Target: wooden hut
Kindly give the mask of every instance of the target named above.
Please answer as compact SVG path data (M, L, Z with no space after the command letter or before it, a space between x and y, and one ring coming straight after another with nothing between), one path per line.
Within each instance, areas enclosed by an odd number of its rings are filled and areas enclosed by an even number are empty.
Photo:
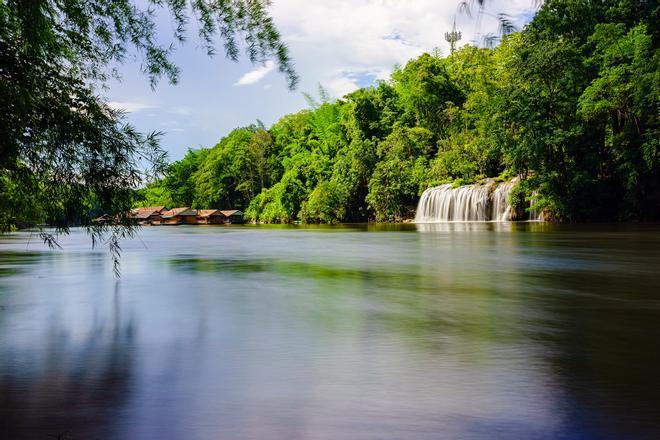
M188 207L180 207L165 211L161 215L161 223L159 224L166 225L196 224L197 224L197 211L192 209Z
M137 223L141 225L152 224L160 224L161 220L162 213L166 211L166 207L162 206L157 206L153 207L144 207L135 209L131 212L131 216Z
M197 224L221 224L225 223L225 216L220 210L214 209L205 209L197 211Z
M239 210L222 210L220 211L224 216L225 217L224 222L227 224L238 224L243 223L243 213Z

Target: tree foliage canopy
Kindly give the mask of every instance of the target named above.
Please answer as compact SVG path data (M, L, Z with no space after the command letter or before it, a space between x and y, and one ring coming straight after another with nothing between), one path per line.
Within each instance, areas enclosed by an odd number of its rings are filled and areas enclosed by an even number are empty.
M87 226L94 240L101 239L110 231L109 242L114 252L119 250L119 237L134 233L126 216L134 201L135 189L148 179L160 173L165 165L165 155L158 145L158 133L142 134L127 124L123 114L107 105L100 94L108 79L116 74L116 66L134 53L141 59L143 70L153 88L162 77L175 84L180 70L170 59L176 45L163 46L157 42L156 16L159 10L167 10L174 22L173 40L184 42L192 16L197 23L198 35L206 52L212 56L219 44L228 58L235 60L239 57L239 43L243 43L248 59L258 64L274 58L293 89L297 80L288 52L267 12L268 2L263 0L215 0L211 1L149 0L139 6L131 0L8 0L0 2L0 105L4 111L0 121L0 231L46 221L64 233L71 224ZM164 185L171 200L192 199L192 189ZM102 225L91 220L102 212L110 215L114 222ZM181 180L193 171L174 166L170 170L179 171ZM53 234L43 234L45 240L55 243Z
M198 157L198 170L191 204L215 203L244 210L252 220L267 222L327 222L401 219L410 216L422 191L430 185L452 182L460 185L488 177L505 179L517 175L523 180L513 193L518 204L534 195L536 209L544 209L549 216L565 221L660 219L660 157L659 140L660 64L657 2L548 0L525 30L504 36L500 45L492 49L467 45L445 58L425 54L395 69L389 80L351 93L336 102L330 102L322 90L320 101L307 97L311 108L282 118L267 130L237 129L217 145ZM141 191L151 204L162 183L156 183ZM252 153L257 133L265 141L258 157Z

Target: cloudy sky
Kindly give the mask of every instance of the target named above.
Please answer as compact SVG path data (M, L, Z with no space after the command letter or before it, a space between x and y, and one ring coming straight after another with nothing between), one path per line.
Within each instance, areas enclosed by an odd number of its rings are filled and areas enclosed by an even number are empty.
M307 107L301 92L315 93L320 83L336 98L360 87L372 85L376 80L387 78L393 67L434 48L439 48L444 55L450 51L443 34L450 30L455 16L457 27L463 35L460 45L481 40L482 35L499 30L494 14L507 12L520 29L534 15L534 0L490 0L480 25L472 18L457 12L457 0L274 0L270 11L289 48L301 80L297 91L288 91L284 78L271 60L256 67L244 59L237 63L226 60L220 55L209 59L202 50L191 23L188 41L176 50L174 60L182 70L179 84L173 86L163 81L153 91L140 71L139 59L121 67L122 81L112 84L106 96L113 106L127 109L131 122L143 131L163 131L162 146L169 151L171 160L180 159L187 149L213 145L233 128L250 124L259 119L268 126L285 114ZM160 40L169 44L173 28L171 20L165 13L159 19Z

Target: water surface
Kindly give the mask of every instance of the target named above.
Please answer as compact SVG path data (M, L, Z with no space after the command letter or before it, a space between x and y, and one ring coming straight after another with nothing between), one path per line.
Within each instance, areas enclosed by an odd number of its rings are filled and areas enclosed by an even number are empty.
M660 226L648 225L454 224L428 225L313 227L146 227L137 239L124 244L121 280L115 280L107 251L90 249L90 240L79 230L62 240L63 250L49 251L27 232L0 237L0 439L65 439L557 439L660 439Z

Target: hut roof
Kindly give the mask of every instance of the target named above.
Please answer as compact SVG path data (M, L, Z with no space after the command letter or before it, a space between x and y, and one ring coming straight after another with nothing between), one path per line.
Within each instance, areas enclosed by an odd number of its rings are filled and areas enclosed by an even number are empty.
M203 209L197 211L197 215L204 218L206 217L223 215L220 210L214 209Z
M150 207L139 208L137 209L151 210L160 213L167 210L168 209L164 206L154 206Z
M147 219L153 215L155 215L159 213L157 211L147 210L138 210L133 216L134 218L141 219Z
M135 209L131 210L131 217L138 219L147 219L154 215L160 215L164 211L165 207L159 206L153 207L142 207Z
M188 207L180 207L178 208L174 208L170 210L166 211L165 210L162 214L163 218L169 218L177 216L193 216L197 215L197 211L192 209Z
M242 215L244 214L239 210L221 210L220 212L224 215L228 217L235 215L243 216Z

